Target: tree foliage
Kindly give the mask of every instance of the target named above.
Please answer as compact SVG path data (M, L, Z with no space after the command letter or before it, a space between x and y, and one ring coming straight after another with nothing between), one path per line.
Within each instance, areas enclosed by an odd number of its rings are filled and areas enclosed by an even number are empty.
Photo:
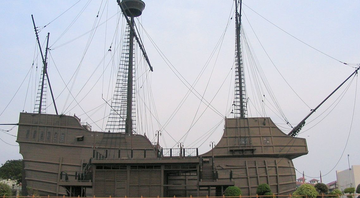
M16 180L19 184L22 180L22 160L7 160L0 168L0 178L5 179L7 179Z
M359 183L356 189L356 193L360 193L360 185Z
M261 195L272 195L271 189L269 185L267 184L260 184L257 188L256 194Z
M302 185L296 189L296 191L292 194L296 196L296 195L305 196L312 198L316 198L318 194L318 193L314 186L313 186L309 184L304 184Z
M328 194L332 195L342 195L342 193L339 189L335 189Z
M328 192L328 188L326 184L322 183L317 183L315 186L315 188L319 194L327 194Z
M227 196L240 196L242 193L239 187L234 186L230 186L226 188L224 192L224 195Z
M353 187L348 187L350 188L345 188L344 191L344 193L353 194L355 192L355 188Z
M12 191L10 186L4 183L0 183L0 196L10 196L12 195Z

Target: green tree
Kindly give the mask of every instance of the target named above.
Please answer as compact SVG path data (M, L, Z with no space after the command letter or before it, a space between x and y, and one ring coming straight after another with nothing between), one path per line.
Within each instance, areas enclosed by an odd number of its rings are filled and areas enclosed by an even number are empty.
M240 189L241 188L239 188L235 186L230 186L226 188L224 192L224 195L227 196L240 196L242 193Z
M359 183L356 189L356 193L360 194L360 185ZM357 197L360 198L360 195Z
M319 194L327 194L328 192L328 188L326 184L322 183L317 183L315 186L315 188Z
M348 198L352 198L352 194L355 193L355 188L353 187L348 187L350 188L345 188L344 190L344 194L348 194L347 195Z
M20 160L9 160L4 163L0 168L0 178L5 179L7 179L16 180L18 184L19 183L22 181L22 160L18 159Z
M256 194L261 195L272 195L271 189L269 185L267 184L260 184L257 188Z
M356 193L360 193L360 185L359 183L356 189Z
M344 191L344 193L353 194L355 192L355 188L353 187L348 187L350 188L345 188Z
M328 194L332 195L336 195L338 196L342 195L342 193L339 189L335 189L333 190Z
M318 194L318 193L314 186L313 186L309 184L304 184L302 185L296 189L296 191L292 194L295 196L300 196L307 197L305 196L312 198L316 198Z
M12 191L10 186L4 183L0 183L0 196L10 196L12 195Z

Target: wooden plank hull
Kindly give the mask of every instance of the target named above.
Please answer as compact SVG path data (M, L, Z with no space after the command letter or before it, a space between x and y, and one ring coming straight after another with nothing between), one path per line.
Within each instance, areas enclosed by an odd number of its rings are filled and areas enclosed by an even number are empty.
M270 118L226 118L223 137L213 149L202 155L195 154L190 156L184 153L188 151L185 147L176 155L165 155L163 150L153 145L144 135L127 135L120 133L92 132L87 125L82 125L77 117L61 115L56 115L21 113L19 122L18 141L24 164L23 185L24 193L36 191L41 195L104 196L189 196L222 195L223 190L228 186L235 185L240 187L244 195L254 195L259 184L268 183L275 194L288 194L295 190L296 184L296 175L292 159L307 153L306 139L289 137L277 128Z

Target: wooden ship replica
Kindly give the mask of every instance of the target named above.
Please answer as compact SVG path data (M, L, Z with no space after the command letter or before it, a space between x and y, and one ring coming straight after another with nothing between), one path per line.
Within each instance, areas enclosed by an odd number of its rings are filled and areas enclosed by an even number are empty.
M20 113L17 141L20 146L20 152L23 157L23 194L26 195L28 190L36 190L40 195L63 196L85 196L140 197L207 196L221 196L228 186L236 186L240 187L244 195L255 195L257 186L264 183L269 184L274 194L288 194L294 192L296 185L296 177L293 159L308 153L306 139L298 138L293 134L285 134L267 117L246 117L244 77L240 46L241 11L241 2L235 1L236 7L236 55L235 118L225 118L224 131L221 140L209 151L200 155L197 148L162 148L159 144L153 145L146 136L133 133L132 113L133 89L133 43L139 41L134 29L134 18L140 16L145 6L144 2L140 0L118 0L118 4L126 17L129 33L128 37L129 48L127 66L127 91L126 120L124 120L124 132L117 133L92 131L88 125L82 125L79 118L74 116L41 113L41 104L37 113ZM44 71L46 75L46 52L44 62Z

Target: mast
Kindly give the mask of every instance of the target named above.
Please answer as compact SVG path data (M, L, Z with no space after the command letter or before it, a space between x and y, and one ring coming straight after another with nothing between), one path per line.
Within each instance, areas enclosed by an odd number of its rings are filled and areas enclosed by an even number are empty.
M288 135L293 137L297 136L297 135L305 124L306 120L323 104L324 104L326 100L327 100L340 88L353 76L357 74L360 68L360 65L359 67L355 69L355 71L342 82L336 89L332 92L317 106L313 109L311 111L303 120L288 133Z
M240 37L241 35L241 16L242 4L242 0L235 0L235 17L236 39L236 43L235 45L236 49L235 62L236 60L235 77L235 92L234 105L233 103L234 109L234 117L246 118L246 97L245 86L244 69L242 60L241 45Z
M132 30L134 26L134 18L135 17L131 16L131 22L130 26L131 26L130 30L129 45L129 57L128 76L128 81L127 86L128 84L127 91L127 111L126 118L125 133L128 134L132 134L133 129L132 125L133 123L132 119L132 115L133 89L133 46L134 34Z
M145 7L145 3L140 0L123 0L120 4L120 1L118 0L118 3L122 11L125 16L127 22L130 29L129 42L129 55L127 79L127 98L126 96L127 104L126 114L125 127L125 134L131 135L133 130L132 109L133 111L133 70L134 38L139 42L139 40L136 36L135 30L134 17L140 16ZM143 47L141 47L146 58L149 64L146 54L144 52ZM152 68L150 64L149 65L152 71ZM141 44L140 42L140 46L142 46Z
M33 15L31 15L35 33L37 41L41 55L42 60L43 64L43 68L41 82L40 96L38 113L41 114L42 108L43 103L42 105L44 94L45 78L45 76L47 80L49 85L50 91L52 98L56 114L57 116L58 114L58 113L56 105L55 100L50 82L49 76L47 70L47 57L49 48L48 48L50 33L48 33L47 38L47 40L45 52L45 57L42 51L41 45L39 39L38 32L36 27L35 22Z

